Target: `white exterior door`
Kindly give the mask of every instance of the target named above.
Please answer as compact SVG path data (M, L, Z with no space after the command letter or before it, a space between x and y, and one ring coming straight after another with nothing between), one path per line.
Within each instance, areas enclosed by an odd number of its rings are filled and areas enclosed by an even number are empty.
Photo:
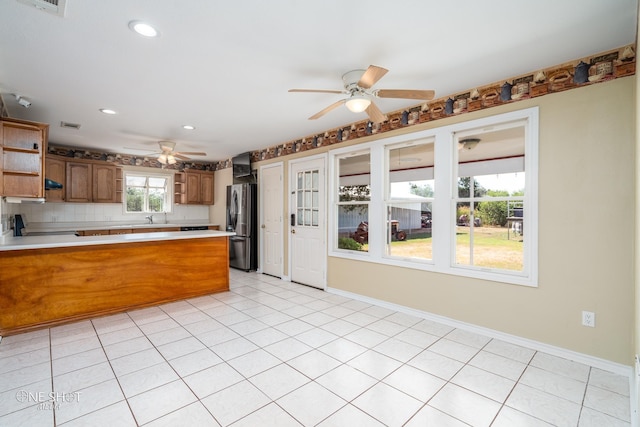
M281 278L283 273L283 190L283 170L282 163L265 166L261 168L260 189L261 222L260 223L260 242L262 242L262 247L260 252L261 258L262 273L268 274Z
M292 281L323 289L326 284L326 253L325 186L325 157L317 158L290 163L290 189L289 193L291 197L289 222L290 238L290 266L291 272L290 276Z

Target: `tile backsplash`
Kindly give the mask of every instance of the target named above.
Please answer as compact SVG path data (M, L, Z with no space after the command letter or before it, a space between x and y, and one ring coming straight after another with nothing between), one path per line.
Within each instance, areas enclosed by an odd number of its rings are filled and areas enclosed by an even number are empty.
M18 204L6 203L7 213L3 209L1 214L23 214L29 223L76 222L119 222L123 221L132 222L143 222L148 214L140 213L141 214L124 213L122 204L82 203L55 203L33 204L26 203ZM209 206L181 205L174 205L172 212L166 214L166 222L201 221L209 221ZM158 223L163 223L165 219L164 214L156 213L153 220Z

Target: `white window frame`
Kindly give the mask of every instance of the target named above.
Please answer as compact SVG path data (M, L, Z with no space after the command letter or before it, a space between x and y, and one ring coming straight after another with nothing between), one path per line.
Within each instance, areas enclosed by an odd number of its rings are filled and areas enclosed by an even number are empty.
M127 210L127 177L130 176L150 178L162 178L167 180L165 200L165 208L163 212L167 213L171 213L173 208L174 178L174 174L170 173L162 173L133 170L125 170L122 183L123 187L123 210L124 214L153 214L158 212L152 212L148 210L132 212ZM148 207L148 191L145 195L145 199L144 203L145 207Z
M334 251L346 253L349 253L356 257L369 257L369 251L354 251L338 248L339 220L338 218L340 206L348 206L367 205L367 210L369 223L371 220L371 202L373 199L373 186L372 177L370 174L369 183L372 192L368 201L340 201L338 195L340 183L339 176L334 180L330 180L330 197L335 197L335 203L331 203L331 212L329 223L333 222L334 226L330 228L332 237L331 241L335 243ZM339 164L341 160L346 158L364 155L368 154L371 160L371 153L369 148L359 146L358 149L352 149L342 155L338 155L333 158L332 167L336 174L339 174L340 168ZM371 233L368 238L371 239Z
M383 257L393 260L405 260L418 263L433 263L433 259L421 258L410 258L389 254L390 240L390 229L386 224L389 219L386 216L390 205L422 203L432 203L433 207L434 197L424 197L408 199L409 198L391 198L391 178L389 169L390 159L390 151L399 148L431 144L435 145L435 138L421 138L419 139L412 139L406 142L385 145L384 155L385 159L384 168L384 181L385 185L384 190L383 206L385 216L385 226L387 231L385 234L385 248ZM430 167L435 170L434 166ZM435 175L434 178L434 185L435 183Z
M340 258L359 260L498 282L536 287L538 279L538 142L539 112L538 107L526 109L392 137L329 151L329 180L328 205L331 212L328 223L329 256ZM523 219L523 226L527 233L524 255L524 272L514 272L485 268L462 268L454 262L455 214L454 197L457 191L457 152L456 135L472 130L485 129L516 121L525 121L525 188L524 203L528 212ZM400 259L386 256L386 215L385 192L387 187L385 151L387 146L429 138L434 138L434 194L432 215L433 257L431 262L409 259ZM370 151L371 197L369 204L369 252L337 249L337 216L338 160L355 152Z

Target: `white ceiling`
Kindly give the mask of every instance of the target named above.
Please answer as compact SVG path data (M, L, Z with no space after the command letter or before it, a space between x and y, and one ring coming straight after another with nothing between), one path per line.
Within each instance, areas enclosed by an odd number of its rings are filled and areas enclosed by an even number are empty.
M397 89L434 89L438 98L636 42L637 0L538 0L529 3L510 0L405 0L399 3L385 0L268 0L223 1L201 0L67 0L65 17L58 17L14 0L0 0L0 90L11 117L51 123L49 143L137 155L156 150L159 139L176 140L178 151L205 151L209 154L196 160L215 161L315 134L366 119L365 113L353 114L342 106L314 122L306 119L343 96L318 93L287 93L289 88L342 89L341 75L374 64L391 70L375 87ZM145 20L156 26L162 35L154 40L141 37L127 28L130 20ZM384 113L419 104L410 100L379 99L376 103ZM33 103L28 109L18 105L12 94L20 94ZM61 121L81 124L79 131L59 127ZM119 113L113 117L100 113L99 108L112 108ZM192 132L180 128L186 123L197 127Z

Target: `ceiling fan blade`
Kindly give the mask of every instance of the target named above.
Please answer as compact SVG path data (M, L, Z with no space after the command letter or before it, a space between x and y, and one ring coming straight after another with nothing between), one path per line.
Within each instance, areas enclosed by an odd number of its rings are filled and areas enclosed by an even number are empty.
M357 84L359 86L363 88L367 89L371 87L385 75L388 71L387 69L373 65L370 65L361 77Z
M344 104L345 100L343 99L332 104L321 111L310 117L309 116L309 120L313 120L317 119L321 117L327 113L343 104Z
M384 114L382 112L372 101L365 111L368 115L371 121L375 123L379 123L383 122L387 120L387 116Z
M401 98L405 99L428 100L432 100L436 92L432 90L413 90L391 89L380 89L374 92L376 96L382 98Z
M176 158L183 160L190 160L190 158L179 153L172 153L172 155Z
M182 152L174 152L174 155L178 154L180 155L184 155L201 156L206 156L207 154L208 153L200 152L184 152L180 151Z
M295 92L316 93L329 93L338 94L347 93L346 91L338 90L326 90L306 89L291 89L287 91L290 92Z

